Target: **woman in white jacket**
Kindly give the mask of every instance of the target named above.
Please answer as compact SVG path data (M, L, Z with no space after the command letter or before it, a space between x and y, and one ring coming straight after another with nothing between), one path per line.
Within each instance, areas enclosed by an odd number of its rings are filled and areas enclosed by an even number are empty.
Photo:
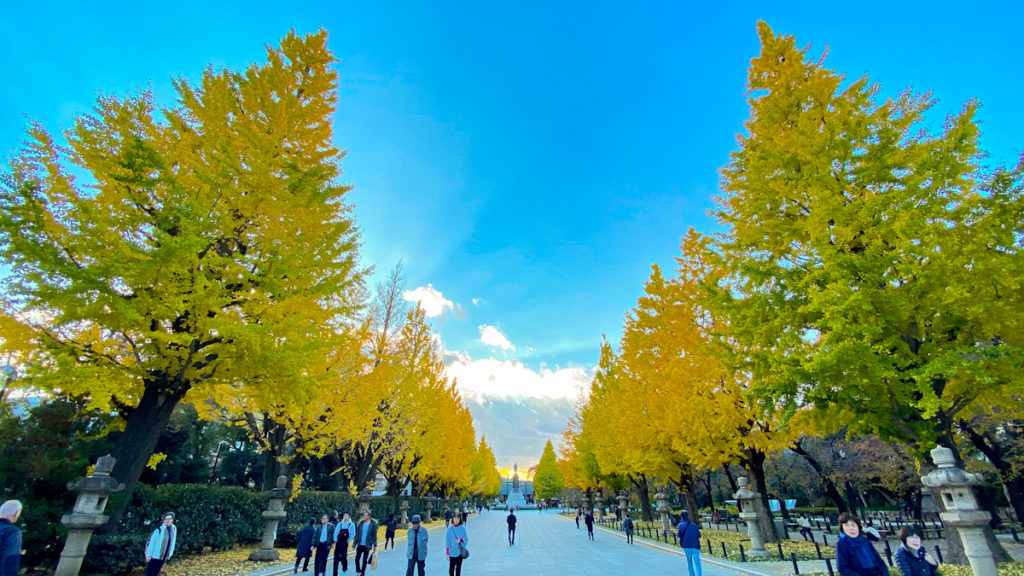
M176 542L176 527L173 523L175 516L173 512L169 512L164 515L162 523L152 534L145 551L146 565L146 576L159 576L164 563L172 557Z

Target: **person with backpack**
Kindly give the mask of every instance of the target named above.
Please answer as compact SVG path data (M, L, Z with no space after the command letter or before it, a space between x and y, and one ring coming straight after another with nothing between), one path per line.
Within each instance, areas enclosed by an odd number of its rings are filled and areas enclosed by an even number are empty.
M624 512L624 518L622 522L622 531L626 534L627 540L627 544L633 544L634 527L632 519L630 517L628 512Z
M684 550L687 566L689 576L702 576L702 568L700 558L700 552L701 536L699 527L694 523L690 521L686 510L682 510L680 514L680 521L677 527L677 534L680 545Z

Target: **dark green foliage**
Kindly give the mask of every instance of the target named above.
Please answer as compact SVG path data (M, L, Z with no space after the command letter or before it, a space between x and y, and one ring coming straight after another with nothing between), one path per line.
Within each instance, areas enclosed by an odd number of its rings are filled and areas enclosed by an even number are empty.
M160 486L155 489L141 486L136 492L122 520L120 532L124 534L148 535L157 525L164 513L174 511L179 532L176 553L182 555L200 551L207 546L215 550L229 548L238 543L258 541L262 535L263 523L262 513L268 504L263 494L244 488L181 484Z
M106 576L123 573L144 564L145 547L148 541L149 534L119 534L117 535L94 535L91 539L87 555L84 560L80 574L84 576Z
M66 531L60 523L61 516L71 511L76 495L67 491L66 484L84 476L90 464L109 450L109 441L94 436L105 427L105 420L80 415L84 402L66 397L55 397L43 404L31 407L26 403L16 404L17 412L11 410L12 405L2 404L0 410L0 501L10 498L19 499L25 507L19 524L24 528L24 548L27 552L22 565L31 567L55 563L62 547Z

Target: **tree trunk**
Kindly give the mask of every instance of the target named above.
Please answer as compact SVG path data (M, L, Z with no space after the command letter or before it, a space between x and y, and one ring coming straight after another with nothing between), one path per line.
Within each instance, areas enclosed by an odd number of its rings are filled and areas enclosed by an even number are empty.
M124 490L110 501L106 510L109 520L102 532L108 533L117 533L121 519L142 473L150 458L163 431L167 426L174 410L189 388L187 384L179 384L175 386L160 385L156 382L147 380L138 406L127 416L124 430L118 439L111 453L116 460L111 476L124 485Z
M806 451L803 447L802 439L795 443L791 448L793 452L800 456L813 468L820 480L825 497L831 501L837 508L840 514L848 511L847 505L833 480L824 472L824 468L821 463Z
M642 474L634 475L630 474L628 476L632 484L637 488L639 496L642 520L645 522L649 522L653 521L653 514L651 508L649 489L646 476Z
M766 455L763 451L752 449L747 449L745 458L748 469L753 477L755 489L760 495L761 512L758 523L765 543L774 543L780 540L779 536L776 532L773 517L768 499L768 491L764 466Z
M700 526L699 505L696 498L695 484L692 472L692 468L687 467L680 472L678 481L672 481L683 495L685 504L684 508L688 513L691 521Z
M286 468L281 461L284 453L287 431L285 425L277 422L271 418L269 414L264 413L262 423L262 435L265 440L264 451L264 458L265 464L263 473L262 490L266 491L275 487L278 475L286 474Z
M706 473L699 476L701 483L705 489L707 493L708 500L713 511L717 506L714 500L712 490L711 475L710 471L706 472Z
M967 422L960 421L959 426L967 435L972 444L985 455L996 470L1003 484L1008 501L1013 509L1018 522L1024 520L1024 479L1011 463L1007 462L1003 448L998 442L979 432Z

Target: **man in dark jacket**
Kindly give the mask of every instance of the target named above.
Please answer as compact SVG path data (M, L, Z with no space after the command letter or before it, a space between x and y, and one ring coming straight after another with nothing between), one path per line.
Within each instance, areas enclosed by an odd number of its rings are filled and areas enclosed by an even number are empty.
M9 500L0 505L0 576L17 576L20 566L22 539L22 532L15 524L20 516L22 505L19 500Z
M360 576L365 576L366 566L375 551L377 543L378 523L371 516L369 512L363 512L360 522L356 525L354 539L356 545L355 564L356 573Z
M309 561L312 556L314 548L313 542L315 530L315 518L311 518L308 525L303 527L296 535L297 548L295 566L293 572L297 574L300 561L304 559L303 572L308 571L308 567Z
M334 532L335 526L329 522L328 514L322 515L320 525L316 527L314 534L313 541L315 548L314 576L326 576L328 556L330 555L332 545L334 544Z
M584 517L584 522L586 526L588 533L588 539L594 540L594 517L591 511L587 511Z
M509 543L510 546L514 545L515 535L517 520L513 510L509 514L507 518L508 531Z

